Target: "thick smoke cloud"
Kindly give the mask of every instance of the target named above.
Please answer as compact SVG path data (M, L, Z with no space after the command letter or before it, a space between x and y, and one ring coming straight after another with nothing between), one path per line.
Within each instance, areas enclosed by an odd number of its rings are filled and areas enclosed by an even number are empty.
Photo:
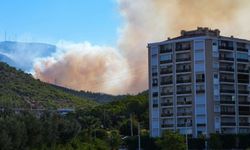
M243 38L250 38L250 31L248 15L250 14L250 1L246 0L135 0L117 0L120 13L124 20L124 24L120 29L120 37L117 41L118 50L114 48L98 46L94 46L89 44L65 44L62 46L64 50L54 56L39 61L36 66L36 77L40 78L41 80L76 89L106 92L115 94L128 93L135 93L147 89L148 84L147 71L147 43L164 40L168 37L178 36L180 30L184 30L194 29L198 26L206 26L220 29L224 35L231 35L239 36Z
M52 83L58 85L68 87L73 89L86 90L98 92L114 93L118 93L128 86L130 81L126 79L128 79L130 74L128 68L126 60L118 53L116 49L110 47L100 46L94 46L87 42L78 44L71 43L65 42L60 42L58 45L58 49L56 53L51 57L40 59L35 65L35 73L36 77L46 82Z

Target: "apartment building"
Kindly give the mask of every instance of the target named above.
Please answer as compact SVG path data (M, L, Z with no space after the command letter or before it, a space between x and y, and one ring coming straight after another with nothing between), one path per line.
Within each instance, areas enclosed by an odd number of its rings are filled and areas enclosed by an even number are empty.
M187 134L193 137L197 137L201 135L209 136L212 133L222 133L226 134L237 133L250 133L250 106L249 83L249 69L250 41L248 40L231 37L221 36L218 29L214 30L199 27L195 30L189 31L182 31L180 36L160 42L148 44L149 76L149 90L150 130L151 136L155 137L160 136L164 130L178 131L182 134Z

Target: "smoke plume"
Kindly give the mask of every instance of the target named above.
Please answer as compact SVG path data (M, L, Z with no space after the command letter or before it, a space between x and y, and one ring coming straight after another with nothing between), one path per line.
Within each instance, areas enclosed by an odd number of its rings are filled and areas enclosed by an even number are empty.
M115 94L128 93L135 93L147 89L148 85L147 56L147 43L158 41L165 40L169 37L177 36L181 30L185 30L194 29L198 26L206 26L214 29L217 28L221 30L223 35L234 35L243 38L250 38L250 31L248 15L250 14L250 1L246 0L135 0L117 0L121 16L123 17L124 23L120 30L120 36L117 42L117 49L109 47L95 46L86 43L80 44L66 44L58 46L65 50L54 56L39 61L36 65L36 77L48 82L77 89L106 92Z

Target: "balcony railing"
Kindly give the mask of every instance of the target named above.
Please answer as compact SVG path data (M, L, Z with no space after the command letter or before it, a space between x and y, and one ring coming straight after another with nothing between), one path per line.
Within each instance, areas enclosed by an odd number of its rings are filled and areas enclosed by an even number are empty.
M189 79L177 79L177 83L187 83L191 82L191 78Z
M192 112L178 112L177 115L180 116L188 116L192 115Z
M178 45L180 46L176 46L176 51L180 51L189 50L191 49L191 46L184 46Z
M249 70L247 69L241 69L239 67L237 71L240 72L245 73L249 73Z
M162 124L161 127L164 128L169 128L175 126L172 124Z
M178 67L176 71L177 73L182 72L190 72L191 70L191 68L181 68L180 70Z
M235 104L235 101L222 100L221 99L220 104Z
M233 50L234 48L235 47L229 46L220 45L219 48L220 49Z
M185 101L180 102L182 101L177 101L177 105L188 105L192 104L192 101L188 101L184 102Z
M248 122L241 122L240 121L239 126L250 126L250 123Z
M246 90L238 90L238 93L241 94L249 94L249 92L246 88Z
M161 63L159 64L163 64L170 63L173 61L171 60L163 60L159 62Z
M239 100L239 104L242 104L245 105L243 104L248 105L250 104L250 101L244 100L246 101L243 101Z
M172 92L163 92L162 91L161 96L172 95L174 93Z
M221 126L235 126L237 124L234 122L221 122Z
M161 106L172 106L174 104L171 102L163 102L162 101Z
M179 127L187 127L185 126L189 127L192 126L192 123L180 123L176 125Z
M250 60L247 59L237 58L237 61L240 62L248 62Z
M219 59L221 60L234 61L234 58L228 57L224 57L220 56Z
M249 79L238 79L238 83L249 83Z
M162 69L160 72L160 74L169 74L173 72L172 69Z
M220 92L225 93L235 93L234 89L220 89Z
M204 93L205 91L205 89L196 89L196 93Z
M189 58L176 58L176 62L187 61L191 61L191 57L187 57Z
M161 85L165 85L172 84L174 82L171 80L167 81L163 81L162 80Z
M235 80L234 79L224 78L220 78L220 81L223 82L234 82Z
M205 79L203 78L196 78L196 82L205 82Z
M162 48L160 49L160 53L163 53L172 52L172 49L170 48L164 48L166 49Z
M248 51L248 49L243 47L237 47L237 51L249 52Z
M177 91L177 94L189 94L193 92L190 90L180 90L182 91Z
M173 116L173 113L163 113L162 112L161 117L168 117Z
M233 72L234 70L234 68L230 67L220 67L220 69L219 67L220 71L226 71Z
M235 115L235 112L225 111L221 111L221 114L224 115Z
M243 111L239 110L239 115L250 115L250 111Z

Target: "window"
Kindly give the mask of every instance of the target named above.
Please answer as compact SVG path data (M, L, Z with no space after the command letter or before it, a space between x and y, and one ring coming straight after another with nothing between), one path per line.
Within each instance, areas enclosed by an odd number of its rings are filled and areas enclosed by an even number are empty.
M248 54L246 53L239 53L238 51L237 56L237 60L240 61L248 61Z
M218 79L218 74L216 72L214 75L214 79Z
M158 79L153 79L152 86L158 86Z
M204 82L205 81L205 77L204 73L197 73L196 76L196 82Z
M172 54L163 54L165 55L161 55L160 58L160 63L162 64L170 62L172 62Z

